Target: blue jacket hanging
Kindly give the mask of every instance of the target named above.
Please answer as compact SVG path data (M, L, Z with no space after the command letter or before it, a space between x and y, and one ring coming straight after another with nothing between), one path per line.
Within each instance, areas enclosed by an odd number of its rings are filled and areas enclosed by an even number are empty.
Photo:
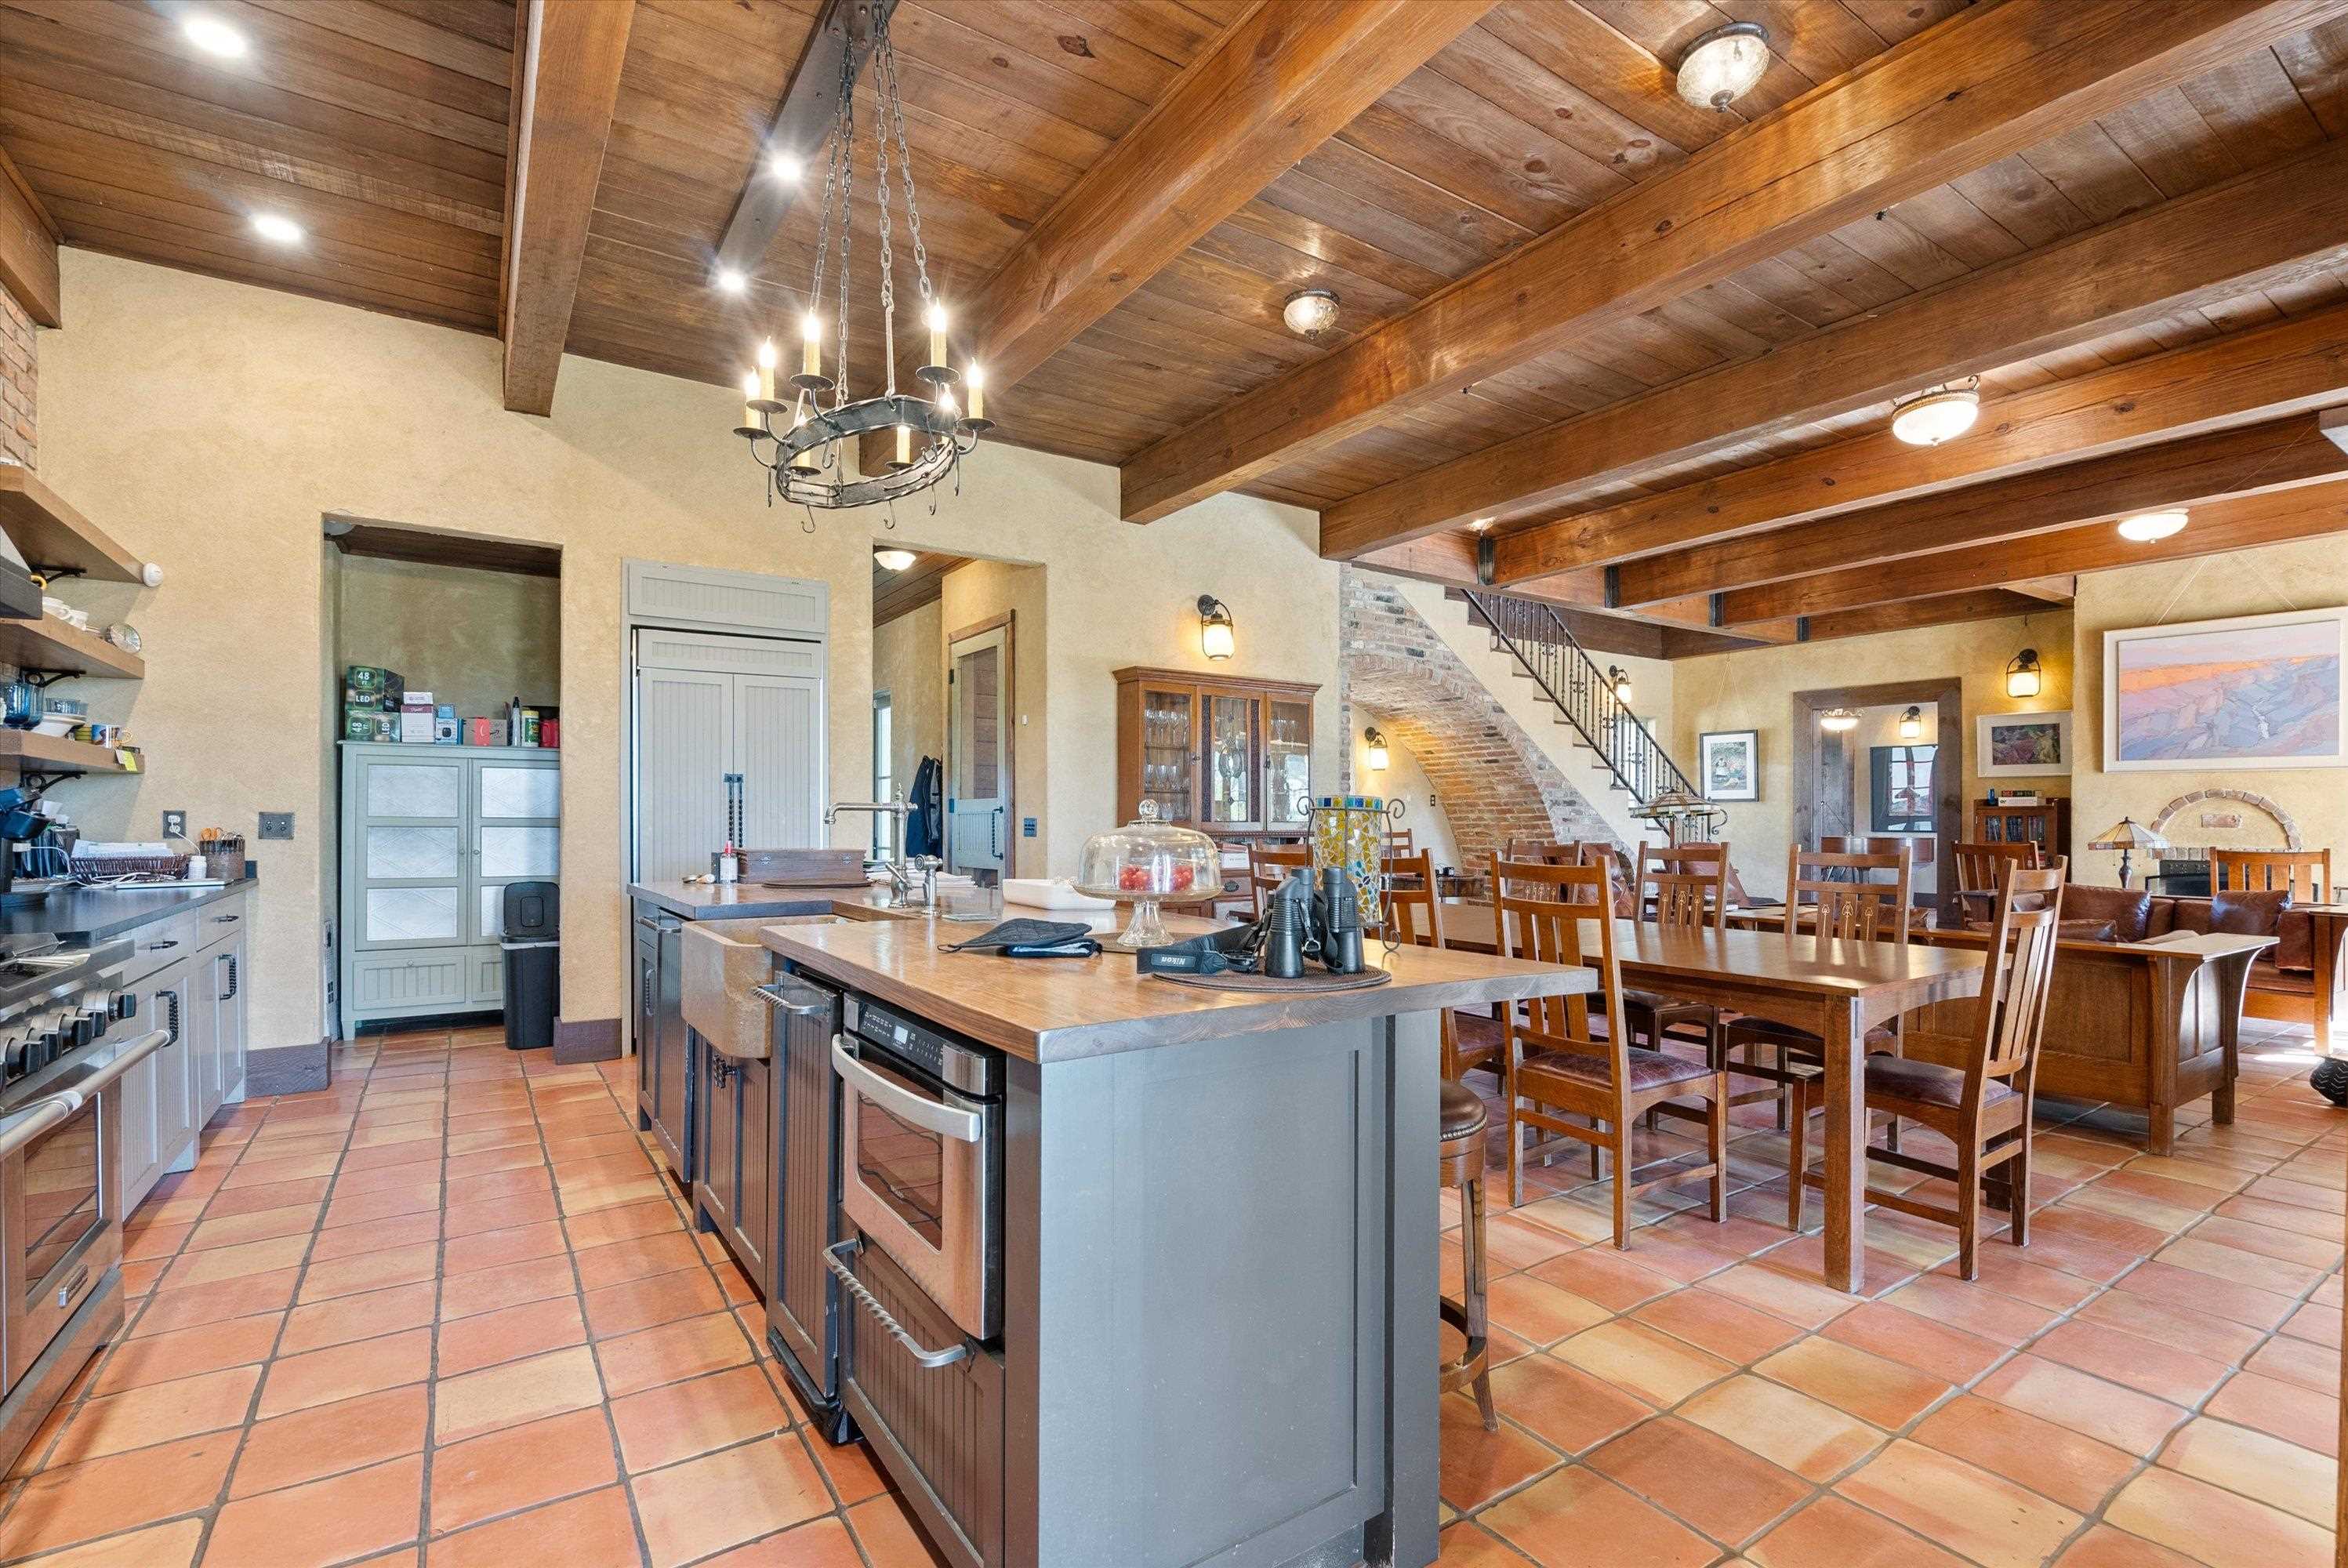
M937 758L923 756L917 767L908 801L912 809L907 819L905 852L909 856L942 854L943 838L942 795L942 765Z

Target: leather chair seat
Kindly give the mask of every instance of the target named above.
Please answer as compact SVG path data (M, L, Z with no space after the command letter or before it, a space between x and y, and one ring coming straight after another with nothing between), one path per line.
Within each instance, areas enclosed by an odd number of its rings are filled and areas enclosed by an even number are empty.
M1476 1136L1487 1127L1489 1116L1485 1102L1474 1092L1453 1081L1444 1080L1440 1086L1438 1111L1440 1141L1446 1143Z
M1497 1071L1505 1054L1506 1036L1502 1021L1483 1011L1455 1010L1451 1015L1460 1070L1477 1068L1488 1068Z
M1632 1047L1627 1049L1630 1090L1638 1091L1657 1088L1685 1081L1711 1078L1713 1069L1704 1063L1664 1053ZM1519 1072L1548 1072L1603 1087L1610 1079L1611 1068L1605 1058L1571 1052L1550 1050L1532 1055L1519 1064Z
M1871 1055L1865 1065L1865 1090L1868 1095L1893 1098L1915 1103L1955 1109L1962 1106L1966 1077L1964 1070L1920 1059ZM1984 1084L1983 1103L1987 1106L2015 1099L2015 1092L2001 1080L1992 1079Z
M1675 1023L1697 1023L1708 1026L1716 1018L1718 1010L1714 1004L1687 1000L1651 991L1626 989L1622 993L1625 1011L1636 1020L1643 1016L1653 1021L1652 1031L1643 1028L1640 1032L1655 1033Z

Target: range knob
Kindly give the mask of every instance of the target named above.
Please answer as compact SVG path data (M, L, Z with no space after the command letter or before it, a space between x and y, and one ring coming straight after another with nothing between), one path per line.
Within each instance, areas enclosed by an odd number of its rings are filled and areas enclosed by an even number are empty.
M26 1057L29 1071L37 1071L52 1064L65 1047L58 1030L50 1029L40 1032L26 1047Z
M113 1017L119 1020L128 1020L136 1017L138 1013L138 995L134 992L119 992L112 996L109 1003Z
M7 1037L5 1045L0 1045L0 1075L10 1080L23 1078L36 1070L30 1059L34 1037L26 1034Z
M85 1009L74 1022L77 1043L86 1044L104 1037L112 1020L108 1007L102 1006Z

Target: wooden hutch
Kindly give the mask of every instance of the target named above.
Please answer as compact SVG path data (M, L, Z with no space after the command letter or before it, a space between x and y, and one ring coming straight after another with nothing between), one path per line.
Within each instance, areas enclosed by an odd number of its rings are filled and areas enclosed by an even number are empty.
M1264 836L1293 838L1303 834L1312 782L1314 684L1204 675L1199 672L1129 666L1113 673L1117 687L1117 820L1133 820L1144 799L1156 802L1159 817L1221 838Z

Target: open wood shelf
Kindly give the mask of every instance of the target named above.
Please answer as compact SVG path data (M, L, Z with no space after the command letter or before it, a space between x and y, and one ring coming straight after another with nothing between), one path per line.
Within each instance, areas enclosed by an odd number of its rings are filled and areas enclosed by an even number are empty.
M29 730L0 729L0 765L13 763L25 770L46 772L125 772L113 748L61 738L42 736Z
M0 660L25 668L58 671L96 678L143 679L143 659L57 617L45 616L36 621L0 620Z
M14 464L0 464L0 527L34 567L75 567L90 579L140 583L143 563L39 480L30 469Z

